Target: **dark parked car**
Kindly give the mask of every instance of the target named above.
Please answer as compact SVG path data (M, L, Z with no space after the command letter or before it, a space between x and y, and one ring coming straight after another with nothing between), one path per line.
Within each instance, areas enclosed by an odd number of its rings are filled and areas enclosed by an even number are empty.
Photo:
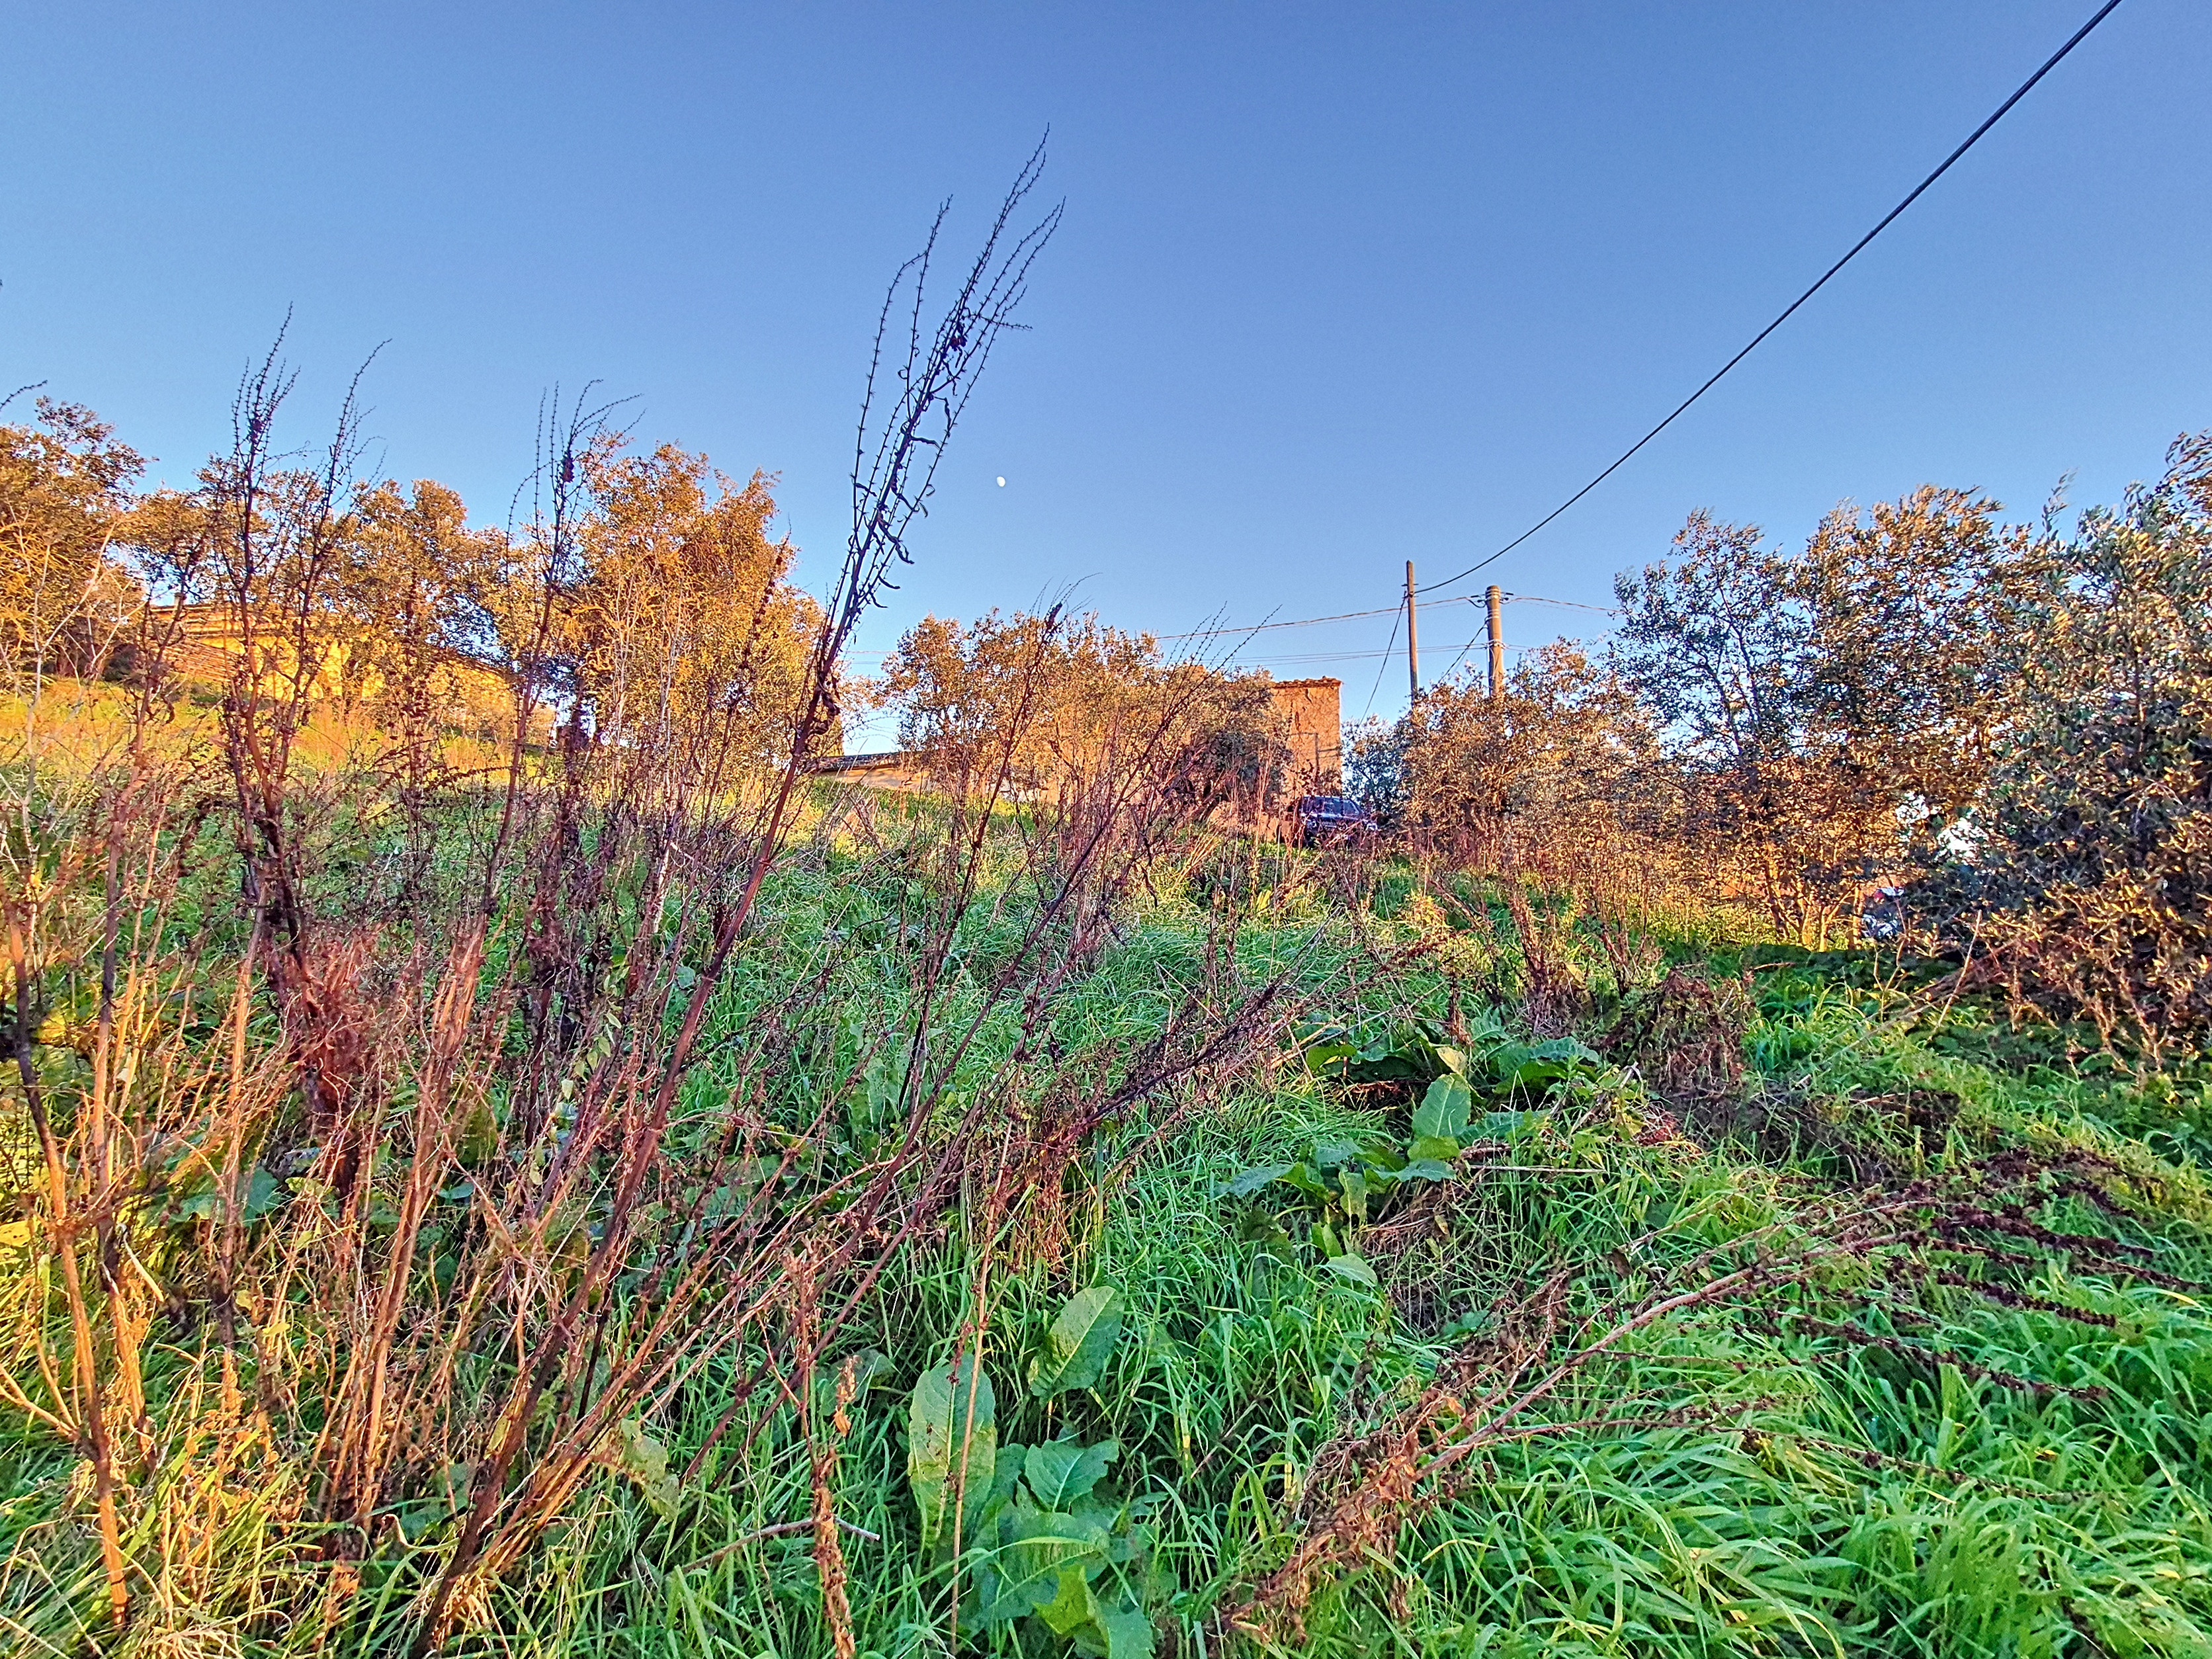
M1372 842L1378 828L1374 814L1362 803L1347 797L1316 795L1300 798L1296 803L1294 835L1297 845L1308 847L1364 846Z

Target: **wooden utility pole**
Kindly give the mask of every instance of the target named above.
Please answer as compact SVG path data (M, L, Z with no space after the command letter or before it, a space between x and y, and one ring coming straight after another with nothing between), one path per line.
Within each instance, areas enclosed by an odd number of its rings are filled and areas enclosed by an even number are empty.
M1502 624L1502 592L1499 586L1492 585L1486 589L1489 691L1493 699L1502 694L1504 684L1504 645Z
M1405 599L1408 645L1410 702L1418 702L1421 694L1418 648L1415 571L1413 562L1408 559L1406 567L1406 595Z

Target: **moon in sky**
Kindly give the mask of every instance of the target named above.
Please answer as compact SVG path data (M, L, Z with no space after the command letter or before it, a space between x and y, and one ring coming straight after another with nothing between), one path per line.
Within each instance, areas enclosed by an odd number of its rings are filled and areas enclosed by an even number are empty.
M1006 486L1006 481L1003 476L1000 476L996 477L996 482L999 487L1003 488Z

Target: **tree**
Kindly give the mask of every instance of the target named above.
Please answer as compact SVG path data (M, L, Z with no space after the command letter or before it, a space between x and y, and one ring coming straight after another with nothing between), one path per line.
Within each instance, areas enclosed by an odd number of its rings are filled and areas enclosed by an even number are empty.
M1069 617L1056 608L1046 615L990 613L969 625L931 615L908 631L884 666L881 693L898 708L901 746L927 755L933 768L948 781L988 776L1003 768L1015 788L1034 791L1066 769L1085 761L1137 716L1158 656L1152 638L1109 628L1091 614Z
M1449 678L1433 687L1407 712L1398 730L1404 823L1458 864L1503 870L1572 866L1607 830L1630 823L1641 811L1638 795L1656 749L1652 721L1626 683L1570 646L1556 644L1534 654L1516 668L1496 696L1471 678Z
M2014 717L1995 733L1991 773L1981 799L1911 896L1954 946L1992 960L2021 997L2056 1016L2089 1018L2109 1044L2125 1042L2154 1065L2171 1049L2199 1046L2212 1030L2212 432L2176 440L2160 482L2131 489L2119 508L2083 514L2075 537L2052 549L2058 574L2021 613L2001 667L2018 685Z
M1682 777L1685 831L1710 854L1723 885L1757 894L1777 929L1823 945L1869 889L1901 877L1916 845L1927 845L1975 800L1988 775L1995 737L2018 712L2021 681L2009 670L2010 647L2055 580L2046 538L1999 520L2000 505L1984 496L1930 486L1865 513L1846 503L1828 514L1800 553L1765 546L1759 529L1692 515L1668 559L1615 580L1623 616L1612 659L1651 706Z
M84 407L41 398L33 426L0 426L0 623L8 661L19 672L88 676L100 672L138 610L139 592L126 568L111 550L116 530L132 504L132 485L145 466L141 455L113 437L112 428Z
M811 648L823 623L819 606L786 580L798 550L769 529L776 511L769 477L757 472L742 487L712 470L707 457L665 444L648 456L627 455L606 442L587 451L581 466L592 506L580 531L584 573L561 597L557 634L574 664L575 695L598 734L628 744L702 743L722 755L759 763L787 749L801 713L799 704Z
M1796 597L1789 558L1762 545L1759 527L1718 523L1700 511L1675 535L1671 558L1614 579L1622 616L1612 657L1615 668L1633 684L1673 738L1676 751L1698 767L1735 773L1748 785L1796 752L1803 709L1802 672L1812 629Z
M1373 813L1379 826L1388 831L1402 828L1410 805L1407 793L1406 750L1407 733L1403 721L1389 722L1371 715L1346 726L1344 733L1344 791Z
M1286 757L1266 677L1219 672L1199 664L1164 662L1151 635L1123 634L1088 614L1070 617L1056 608L1044 616L992 613L969 625L931 616L908 632L887 665L879 689L899 710L901 744L923 754L944 787L960 794L1007 789L1035 797L1118 769L1194 817L1233 800L1255 811L1279 785Z
M333 625L344 633L343 690L365 706L394 740L409 791L419 794L436 764L441 737L453 725L491 731L512 711L484 695L502 686L476 657L482 639L475 597L505 577L505 537L495 531L472 529L459 494L431 480L416 480L410 492L385 479L356 490L343 558L332 584Z
M1907 496L1863 513L1844 505L1826 516L1790 572L1789 586L1808 623L1799 690L1807 745L1854 769L1888 808L1932 828L1950 823L1978 797L1988 775L1996 736L2017 713L2022 682L2012 670L2012 645L2051 592L2055 568L2048 541L2026 526L2001 523L1999 502L1964 491L1925 486Z
M1777 931L1819 943L1866 873L1870 806L1810 743L1808 670L1814 628L1790 556L1764 545L1758 527L1719 523L1700 512L1676 535L1672 558L1615 579L1621 614L1611 662L1654 714L1680 781L1682 834L1695 847L1719 896L1757 901Z

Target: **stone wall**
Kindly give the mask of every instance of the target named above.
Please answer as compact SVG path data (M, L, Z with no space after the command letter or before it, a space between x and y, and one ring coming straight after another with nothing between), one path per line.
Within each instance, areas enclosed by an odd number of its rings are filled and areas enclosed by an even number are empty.
M1293 794L1335 794L1341 787L1342 744L1340 711L1340 681L1328 678L1276 681L1272 687L1274 707L1286 719L1291 757L1289 792Z

